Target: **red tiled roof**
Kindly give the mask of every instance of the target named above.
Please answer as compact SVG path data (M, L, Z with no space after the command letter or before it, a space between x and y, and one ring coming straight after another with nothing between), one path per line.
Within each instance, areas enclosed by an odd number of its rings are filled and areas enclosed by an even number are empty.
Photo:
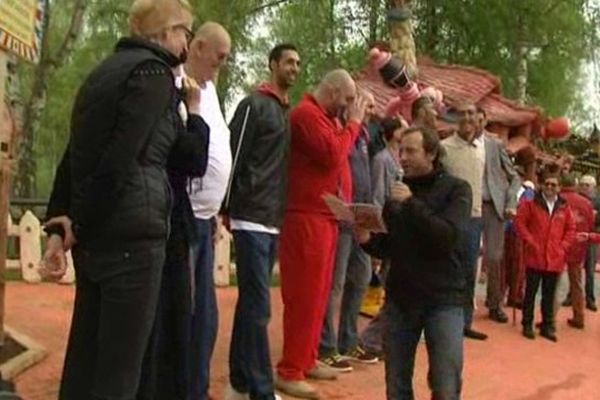
M500 89L500 80L495 76L483 70L469 67L454 65L442 65L429 62L419 62L419 70L418 83L427 86L433 86L442 91L447 102L453 105L460 102L470 102L477 103L486 96L492 93L499 93Z
M536 122L541 118L541 109L533 107L522 106L500 95L500 81L498 77L486 71L472 67L456 65L444 65L436 64L426 60L419 60L419 73L418 84L423 87L432 86L442 91L445 103L451 106L461 102L472 102L486 110L489 121L512 127L524 125ZM367 69L355 75L359 85L375 94L377 113L383 114L387 104L393 98L397 96L397 92L383 83L378 74L374 74Z

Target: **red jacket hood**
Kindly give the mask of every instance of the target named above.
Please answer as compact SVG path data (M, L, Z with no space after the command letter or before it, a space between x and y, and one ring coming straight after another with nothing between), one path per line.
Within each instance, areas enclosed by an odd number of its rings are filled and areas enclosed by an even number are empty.
M256 91L267 96L273 97L274 98L278 100L283 106L288 107L289 105L289 97L286 95L285 97L281 97L275 90L272 84L268 82L265 82L261 84L256 88Z

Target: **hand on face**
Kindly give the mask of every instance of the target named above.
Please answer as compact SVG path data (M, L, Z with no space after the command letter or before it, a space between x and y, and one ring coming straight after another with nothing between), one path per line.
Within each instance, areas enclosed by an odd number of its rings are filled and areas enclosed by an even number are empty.
M354 121L360 123L364 120L366 113L368 103L366 99L362 96L358 96L355 101L350 104L348 108L348 121Z
M187 76L184 77L182 82L187 104L190 110L199 109L201 100L201 89L197 82L192 77Z

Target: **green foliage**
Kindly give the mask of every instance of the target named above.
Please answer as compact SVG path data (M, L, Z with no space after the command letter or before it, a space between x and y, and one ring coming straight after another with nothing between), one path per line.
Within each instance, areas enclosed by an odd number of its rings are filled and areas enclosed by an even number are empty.
M528 102L539 105L552 115L564 115L573 104L578 103L577 90L580 83L582 62L590 55L588 45L591 37L596 34L593 23L586 15L586 9L582 0L508 0L500 1L478 0L420 0L416 9L416 41L419 53L427 55L439 62L456 63L478 66L502 77L504 95L515 98L516 94L518 57L517 47L522 43L526 46L528 55Z

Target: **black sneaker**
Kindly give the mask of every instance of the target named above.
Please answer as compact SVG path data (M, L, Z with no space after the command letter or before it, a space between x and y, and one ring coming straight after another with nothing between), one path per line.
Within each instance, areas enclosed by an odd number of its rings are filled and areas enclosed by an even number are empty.
M588 302L586 305L586 308L591 311L593 312L597 312L598 309L597 308L596 304L592 302Z
M353 366L338 353L336 353L329 356L319 358L319 362L320 361L328 366L332 369L339 372L349 372L353 371Z
M526 327L523 327L523 331L522 332L523 336L531 340L535 339L535 334L533 330L530 326Z
M490 310L489 314L489 318L494 321L500 323L506 323L509 321L508 317L504 312L503 310L499 309L493 309L495 310Z
M360 346L356 346L355 348L349 351L343 355L343 358L347 360L358 362L366 364L373 364L378 362L378 359L377 355L367 351Z
M541 336L553 342L557 342L557 337L555 333L552 329L546 329L542 328L540 331L540 336Z
M464 336L464 337L476 340L478 340L482 341L487 340L488 336L487 334L474 330L470 328L466 328L463 330Z

